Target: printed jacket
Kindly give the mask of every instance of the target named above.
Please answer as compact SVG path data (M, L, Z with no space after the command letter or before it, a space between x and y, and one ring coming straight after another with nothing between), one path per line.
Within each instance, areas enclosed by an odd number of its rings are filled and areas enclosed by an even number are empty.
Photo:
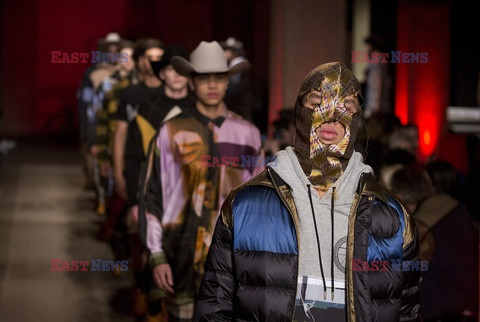
M260 133L254 125L225 108L223 115L213 120L208 119L193 106L162 125L155 140L154 153L149 157L150 169L146 170L148 178L145 182L145 209L145 242L150 254L150 263L152 267L169 262L173 273L175 296L193 299L200 284L206 258L222 203L227 198L230 191L261 173L265 168L264 164L215 163L214 160L229 160L233 157L239 160L246 156L253 159L263 156Z

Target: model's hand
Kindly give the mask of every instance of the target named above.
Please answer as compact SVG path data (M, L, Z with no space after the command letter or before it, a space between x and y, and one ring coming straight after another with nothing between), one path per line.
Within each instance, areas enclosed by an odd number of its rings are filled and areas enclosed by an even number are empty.
M173 286L173 280L172 271L170 265L166 263L167 264L161 264L154 267L153 272L153 277L156 284L159 288L168 293L174 293Z
M128 200L126 184L125 178L122 176L116 176L115 179L115 191L119 196L125 200Z
M136 225L138 224L138 206L136 205L134 206L132 206L129 211L129 215L132 222Z

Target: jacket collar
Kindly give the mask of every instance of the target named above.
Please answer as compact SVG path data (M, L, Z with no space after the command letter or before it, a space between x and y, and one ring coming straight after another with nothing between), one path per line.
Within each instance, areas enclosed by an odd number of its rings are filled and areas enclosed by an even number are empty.
M220 116L214 119L210 119L210 118L204 115L194 106L193 105L191 112L198 121L205 126L206 126L211 122L217 126L217 127L221 127L221 126L225 120L225 116Z
M370 173L362 173L357 189L357 193L361 195L367 195L374 196L387 203L386 188L377 182Z

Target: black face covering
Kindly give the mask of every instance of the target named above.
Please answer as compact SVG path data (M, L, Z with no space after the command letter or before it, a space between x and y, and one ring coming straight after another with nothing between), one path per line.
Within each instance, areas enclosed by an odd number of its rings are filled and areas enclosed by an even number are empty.
M159 78L159 73L162 67L162 62L161 60L157 61L153 61L149 60L150 65L152 69L154 75L158 78Z
M326 191L342 174L354 150L354 144L357 133L361 125L361 113L359 105L360 96L360 85L354 75L343 63L337 62L320 65L308 74L302 83L295 106L296 124L296 133L293 145L298 158L304 172L310 181L316 188ZM324 144L318 136L316 129L326 122L339 122L345 129L345 134L341 141L335 144ZM359 100L355 100L356 112L349 110L345 105L345 99L352 95ZM315 107L305 107L305 103L313 93L317 97Z
M188 59L186 50L182 47L178 45L169 45L166 49L163 55L161 60L157 61L153 61L149 60L150 64L150 65L155 76L158 78L160 77L159 74L162 69L168 66L171 62L171 58L175 56L179 56L183 58Z

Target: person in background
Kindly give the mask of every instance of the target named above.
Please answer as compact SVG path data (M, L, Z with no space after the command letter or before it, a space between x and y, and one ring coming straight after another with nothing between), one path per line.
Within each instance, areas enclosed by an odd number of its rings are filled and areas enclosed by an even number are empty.
M366 70L365 93L365 105L363 113L363 117L367 119L374 115L378 115L381 117L387 116L392 113L390 98L391 86L391 80L388 68L388 64L377 61L378 62L370 61ZM382 43L382 39L377 35L371 35L365 39L366 45L367 43L370 60L373 60L373 54L377 54L381 51Z
M141 317L146 315L148 308L147 297L145 293L148 288L149 280L148 274L145 270L145 264L146 260L143 256L142 246L138 234L138 226L128 220L133 217L134 206L138 204L137 196L139 177L139 168L138 156L136 152L136 142L133 138L134 132L129 131L130 122L134 121L140 105L160 91L161 82L154 73L150 62L160 61L164 52L164 43L157 39L147 38L137 41L133 54L133 58L138 71L138 83L125 88L120 95L114 140L113 161L113 168L115 187L115 192L122 198L126 200L129 214L127 218L127 232L132 262L131 266L134 274L135 284L133 310L136 316Z
M188 58L185 49L176 45L169 45L164 54L159 62L152 63L152 68L163 84L160 91L151 96L147 101L141 104L135 117L135 121L130 128L137 141L135 145L136 150L139 156L142 155L141 163L145 161L145 157L147 153L148 145L153 137L160 127L162 123L172 118L193 105L195 99L193 94L189 87L189 82L188 78L177 73L174 69L170 61L173 56Z
M387 188L391 188L390 182L393 174L394 173L401 168L406 167L415 167L422 170L422 166L418 161L417 157L418 145L418 129L416 125L412 124L409 124L405 126L399 126L392 132L388 139L388 145L385 152L383 154L380 166L377 172L379 175L379 179Z
M121 92L124 88L137 83L135 64L132 57L134 48L134 44L130 41L121 41L120 50L121 57L126 57L126 61L122 59L119 63L117 70L112 76L105 79L101 86L104 95L102 108L97 115L96 144L96 151L101 181L106 191L107 200L106 205L106 217L101 226L100 239L109 242L113 251L116 260L123 260L128 259L128 246L123 219L125 217L127 202L116 193L114 189L113 166L113 146L116 124L116 119ZM111 273L116 277L121 277L124 273L120 269L116 269Z
M94 173L94 158L92 148L95 142L96 107L93 100L96 91L103 80L114 72L115 67L113 62L105 62L101 61L92 65L85 71L79 88L77 94L79 113L80 129L81 151L82 163L86 179L86 188L95 188ZM121 38L118 33L112 32L97 42L97 49L104 53L117 53Z
M420 260L428 260L428 270L424 272L421 284L422 294L422 316L425 321L478 321L478 251L479 241L478 226L473 222L472 217L465 206L458 201L461 193L460 184L455 168L449 163L444 161L435 161L427 164L426 169L427 176L415 168L405 168L395 173L392 178L392 190L398 191L399 195L412 200L417 203L412 209L415 221L419 231L420 245Z
M179 114L184 110L191 107L195 101L194 95L189 88L189 81L187 77L178 74L173 68L170 61L173 56L187 57L186 52L181 46L171 45L166 48L165 52L160 61L151 62L152 69L154 73L162 82L161 88L152 95L144 102L140 104L134 119L129 123L128 134L130 144L126 146L125 154L130 156L129 168L130 176L136 180L127 181L127 185L133 185L127 189L138 190L139 185L142 185L141 174L147 156L150 143L163 122ZM136 198L131 200L131 206L128 219L128 227L136 227L130 230L130 239L136 246L132 247L132 251L139 252L136 256L143 258L145 265L147 261L145 249L141 243L139 232L139 223L138 216L139 200L138 193ZM155 305L156 300L152 299L149 304L149 314L152 318L159 315L160 305ZM148 264L144 275L150 277L151 273Z
M193 105L195 99L189 87L189 79L178 74L173 68L170 62L171 58L176 55L183 57L187 57L186 52L184 48L176 45L171 45L166 48L165 52L160 61L151 62L151 66L154 73L162 82L161 90L157 92L139 106L138 111L134 119L129 124L129 136L135 144L131 144L126 148L134 150L126 151L126 154L133 155L137 155L137 165L130 164L130 166L138 172L134 175L138 178L137 189L144 185L144 172L146 159L149 154L149 150L152 144L152 139L158 130L162 123L179 114L184 110ZM136 204L132 206L129 213L128 222L129 226L136 227L135 234L136 251L141 251L141 257L145 258L144 262L146 263L146 244L144 231L145 227L144 215L139 219L139 206L143 200L137 198ZM161 301L154 296L150 296L148 300L149 311L148 314L149 321L161 320L164 313L161 308ZM150 266L145 265L145 275L151 276ZM148 293L151 293L154 286L151 279L148 288ZM137 234L139 228L140 235ZM139 244L143 241L143 245Z
M140 105L161 90L161 82L158 77L154 74L150 62L160 61L164 52L164 45L161 41L151 38L137 40L133 56L134 60L138 70L138 83L127 87L121 92L118 109L116 117L116 125L114 141L114 167L115 189L120 196L129 201L130 205L136 204L136 200L138 176L128 171L137 171L136 167L137 163L134 159L136 156L131 157L124 152L134 150L135 144L128 135L128 131L129 123L134 120ZM131 184L131 189L127 189L127 179ZM133 164L132 168L129 166L130 160ZM126 148L130 146L134 148Z
M229 84L224 101L230 110L251 121L253 117L252 113L255 109L253 95L253 90L249 66L239 73L229 77ZM224 41L220 42L220 44L224 50L230 68L236 65L236 64L248 62L245 57L246 53L243 46L243 42L233 37L229 37Z
M115 68L111 75L105 77L95 91L92 100L92 108L95 114L95 136L90 150L94 160L94 179L98 197L96 211L101 216L106 215L107 207L106 203L113 189L113 181L111 163L106 150L109 137L112 137L108 130L108 118L109 114L105 104L105 98L112 90L114 85L121 79L129 79L135 66L131 57L133 49L133 43L122 39L118 46L118 52L113 53L117 55L118 63L115 64ZM99 71L96 71L91 74L94 75ZM113 116L112 111L109 116Z
M294 116L293 109L285 109L279 112L279 118L273 123L274 129L274 135L273 139L267 139L264 145L265 155L268 157L273 157L273 155L279 151L284 149L292 144L295 132L295 121Z
M150 253L150 263L153 270L153 278L159 289L158 296L163 298L168 314L168 321L190 321L193 316L195 300L197 294L220 205L232 189L250 179L264 169L260 132L253 124L229 110L224 100L229 82L229 77L242 71L249 65L245 62L229 67L221 46L216 42L201 42L191 54L189 61L176 55L170 61L176 73L189 78L195 95L195 101L189 109L164 123L155 139L153 158L147 168L151 175L146 179L145 196L146 243Z
M391 191L398 195L408 208L411 213L414 213L419 205L433 194L433 190L431 185L430 178L422 171L412 166L401 166L391 174L390 180L388 181Z

